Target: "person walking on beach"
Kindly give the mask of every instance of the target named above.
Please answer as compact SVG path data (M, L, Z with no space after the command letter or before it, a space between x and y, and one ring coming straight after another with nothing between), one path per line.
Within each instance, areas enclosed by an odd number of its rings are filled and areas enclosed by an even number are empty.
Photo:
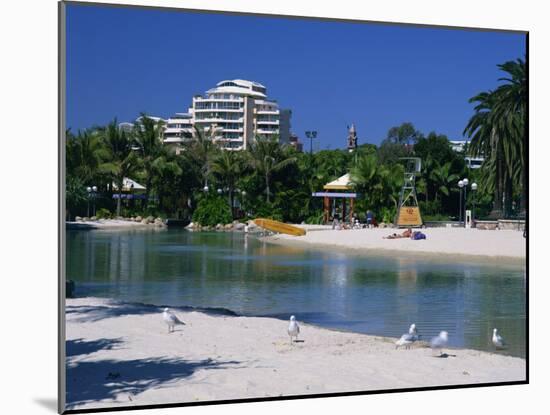
M372 211L368 210L367 210L366 215L366 219L368 229L369 227L370 229L373 223L373 219L374 217Z

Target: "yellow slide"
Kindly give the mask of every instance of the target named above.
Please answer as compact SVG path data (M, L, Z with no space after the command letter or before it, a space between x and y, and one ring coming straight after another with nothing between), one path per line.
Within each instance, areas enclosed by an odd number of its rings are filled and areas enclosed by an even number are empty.
M306 234L305 230L296 226L291 225L277 221L268 219L259 218L254 220L256 225L268 230L275 232L287 234L295 236L302 236Z

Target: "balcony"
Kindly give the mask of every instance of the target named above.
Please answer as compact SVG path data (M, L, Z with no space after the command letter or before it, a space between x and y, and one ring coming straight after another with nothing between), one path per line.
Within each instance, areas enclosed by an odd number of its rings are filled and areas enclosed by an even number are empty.
M259 115L262 114L270 115L277 114L277 115L281 113L280 112L278 109L258 109L254 112Z
M194 101L197 102L243 102L244 98L243 97L223 98L201 97L194 97Z
M219 112L238 113L242 113L244 112L243 108L195 108L194 111L197 112Z
M206 118L202 119L196 119L195 122L196 123L243 123L243 118L236 119L216 118Z

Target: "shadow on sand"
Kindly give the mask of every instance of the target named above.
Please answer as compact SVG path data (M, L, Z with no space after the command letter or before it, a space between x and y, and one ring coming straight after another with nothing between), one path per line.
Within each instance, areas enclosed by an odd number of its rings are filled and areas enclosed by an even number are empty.
M69 340L66 341L66 358L82 355L86 355L94 353L101 350L112 350L118 348L123 342L121 338L103 339L87 341L81 338L77 339Z
M148 389L165 385L191 376L195 371L203 369L212 370L238 367L240 362L234 361L221 362L210 359L195 361L171 358L151 358L122 361L111 360L68 362L67 367L67 392L66 396L67 410L75 406L107 399L115 399L125 401L131 404L132 396Z
M161 306L137 303L112 303L112 305L95 305L91 306L83 305L79 306L71 305L66 306L66 316L79 323L84 322L96 322L105 319L133 315L160 314L166 306L161 304ZM237 314L230 310L222 308L204 308L185 306L177 307L169 306L173 311L178 312L198 311L210 315L237 316Z
M89 306L66 306L66 315L73 317L76 322L96 322L104 319L132 315L143 315L163 312L161 308L156 306L140 304L123 304L115 304L112 306L103 306L99 305Z

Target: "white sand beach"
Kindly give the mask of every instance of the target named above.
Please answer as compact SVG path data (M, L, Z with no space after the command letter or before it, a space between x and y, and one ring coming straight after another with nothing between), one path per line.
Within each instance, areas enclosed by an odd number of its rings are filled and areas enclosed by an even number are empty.
M177 316L187 324L170 334L162 319L161 308L118 303L96 298L67 299L67 391L68 409L99 408L107 406L122 406L300 395L415 387L466 384L525 380L526 360L500 354L460 349L446 349L447 357L434 357L430 349L418 343L410 350L396 349L393 339L329 330L301 323L300 341L291 345L286 331L289 322L276 319L211 315L195 311L186 312L175 310Z
M91 229L98 230L121 229L145 229L157 227L161 227L157 224L153 223L145 223L132 221L125 219L99 219L97 220L88 220L72 221L66 222L66 226L71 229Z
M404 252L414 254L441 255L461 255L485 257L495 259L505 259L526 260L526 240L523 236L523 232L514 230L486 230L455 228L432 228L420 229L426 236L426 240L412 240L408 238L396 239L383 239L389 235L395 233L402 233L405 229L380 228L352 230L335 230L323 228L315 229L310 226L305 236L294 236L278 234L264 238L269 242L307 246L327 247L353 249L368 252L378 251L380 253Z

